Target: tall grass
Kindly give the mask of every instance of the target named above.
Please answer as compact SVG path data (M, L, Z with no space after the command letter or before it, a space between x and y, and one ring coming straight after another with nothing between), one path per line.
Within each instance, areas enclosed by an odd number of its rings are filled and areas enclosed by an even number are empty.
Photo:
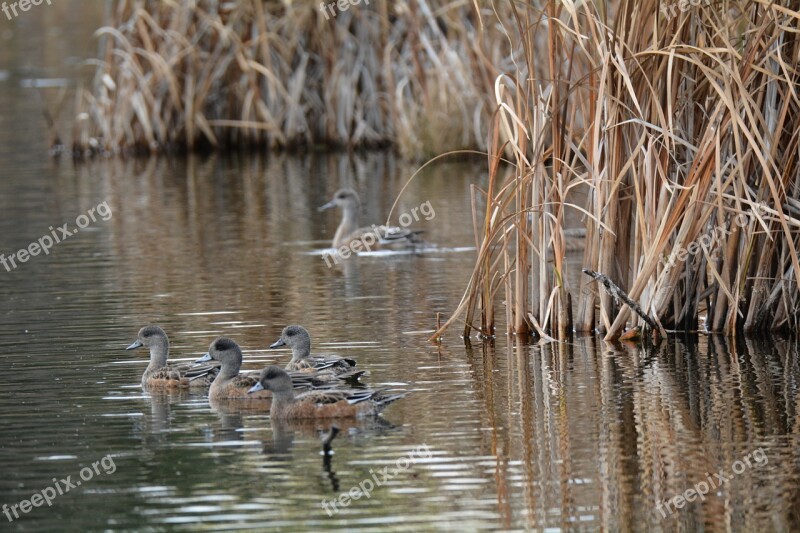
M94 83L79 95L73 145L78 154L105 152L119 153L259 146L281 149L315 145L357 147L393 145L405 156L420 157L460 148L485 147L486 122L492 114L489 87L509 50L498 29L488 30L476 25L477 15L468 1L435 4L433 0L374 0L350 6L347 11L321 12L319 0L245 0L238 2L155 0L110 0L107 24L97 32L103 42Z
M584 207L570 202L576 187L589 186L590 198L584 212L587 234L583 266L606 275L638 303L662 330L709 330L725 332L798 329L798 228L800 224L798 57L799 3L713 1L666 14L655 0L625 1L612 3L546 1L540 6L516 1L509 12L485 23L503 25L522 57L496 79L494 92L498 109L490 135L489 190L475 192L485 198L486 210L476 214L478 259L466 296L447 326L464 319L466 335L473 329L492 335L496 328L496 303L503 299L508 332L565 338L571 331L601 330L610 339L642 320L587 278L577 287L567 287L564 263L564 211ZM498 163L502 157L512 160L514 170L506 176Z
M366 146L394 145L405 156L420 157L468 147L487 150L488 187L472 189L477 262L462 303L443 328L463 320L465 333L495 334L501 313L508 332L563 338L575 331L599 330L612 339L643 320L586 276L578 287L567 284L565 215L572 209L583 215L587 233L582 266L604 275L636 301L661 330L755 331L798 328L798 231L800 216L797 69L800 2L702 0L698 3L623 0L619 2L372 0L327 18L315 0L235 2L110 1L109 24L98 32L105 40L94 86L80 94L74 146L80 153L143 151L253 145L286 148L315 145ZM578 201L578 190L589 191L588 202Z

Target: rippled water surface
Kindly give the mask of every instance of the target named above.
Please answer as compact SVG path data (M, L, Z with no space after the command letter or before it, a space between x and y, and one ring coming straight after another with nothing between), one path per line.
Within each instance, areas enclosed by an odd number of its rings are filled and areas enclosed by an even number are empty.
M446 316L459 302L474 262L469 183L483 183L483 161L432 166L409 185L396 209L402 214L429 200L436 216L416 223L438 247L420 254L364 256L329 268L321 255L338 224L337 214L316 212L341 184L355 184L365 201L364 222L382 222L413 168L385 154L293 157L243 156L96 162L80 165L50 159L37 93L25 87L24 79L63 77L72 54L91 54L87 35L100 22L91 16L53 34L46 17L78 17L52 10L0 29L7 46L0 53L0 250L6 257L66 223L74 231L77 217L105 202L111 213L8 272L0 265L0 504L11 508L41 491L55 496L12 521L0 513L0 529L47 530L255 528L260 530L385 529L416 531L435 529L666 530L791 531L800 527L800 366L796 341L677 338L651 351L581 337L568 344L522 345L502 336L492 343L464 342L454 328L439 346L426 341L439 312ZM216 335L232 336L244 347L246 370L288 360L286 351L266 349L287 323L303 323L312 333L315 351L352 356L368 371L367 384L411 391L376 421L340 422L331 460L321 456L320 438L330 424L275 424L264 410L232 402L212 403L199 393L145 394L138 385L148 354L123 350L143 324L160 324L171 335L171 358L187 362L201 355ZM40 55L34 39L40 29L50 46ZM708 487L701 500L685 491ZM682 494L694 501L663 504Z

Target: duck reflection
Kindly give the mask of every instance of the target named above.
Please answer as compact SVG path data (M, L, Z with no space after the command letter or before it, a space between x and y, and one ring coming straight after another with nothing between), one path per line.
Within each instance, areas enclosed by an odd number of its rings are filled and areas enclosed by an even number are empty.
M248 400L236 399L221 399L209 397L208 402L211 409L218 417L218 423L211 425L208 429L210 442L244 441L245 416L266 415L269 411L271 400L267 399Z
M165 442L172 425L171 406L189 400L193 395L188 389L159 389L148 392L144 397L151 407L149 416L145 413L135 426L134 432L141 435L144 444L151 444Z
M319 442L323 476L334 492L339 492L339 480L333 468L333 460L335 456L334 441L339 435L337 442L339 446L347 445L345 439L352 440L363 437L368 438L384 435L398 428L382 417L371 419L349 419L297 420L275 419L271 420L272 439L264 441L262 449L264 454L269 461L278 460L286 460L292 457L295 446L312 441Z

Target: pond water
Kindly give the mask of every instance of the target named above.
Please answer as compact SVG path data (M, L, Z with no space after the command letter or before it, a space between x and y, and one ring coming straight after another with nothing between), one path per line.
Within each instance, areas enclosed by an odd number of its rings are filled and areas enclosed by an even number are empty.
M416 223L439 248L419 254L360 257L329 268L320 254L335 231L338 213L316 211L341 185L355 185L365 202L364 222L381 222L414 168L387 155L246 156L105 160L78 165L49 158L38 98L22 81L32 75L56 79L69 73L63 58L90 53L85 44L74 44L40 59L23 27L31 20L15 27L13 56L0 56L0 252L7 256L68 224L74 231L78 217L94 209L95 220L48 250L7 271L0 265L0 497L2 530L208 529L313 530L671 530L789 531L800 528L800 360L794 339L736 340L705 336L674 339L651 351L583 336L570 343L525 345L502 336L492 342L464 341L453 328L439 346L426 340L439 312L446 316L458 303L474 263L469 184L483 182L484 161L432 166L409 185L395 211L403 214L429 200L436 216ZM147 394L138 385L148 354L123 351L143 324L159 323L170 334L173 360L189 361L201 355L218 334L233 337L244 348L247 371L287 360L287 351L266 349L286 324L301 323L310 329L316 351L351 356L369 372L365 384L411 392L376 421L335 422L341 429L329 462L321 456L320 436L331 424L273 424L266 412L235 402L212 403L199 393ZM99 21L91 18L52 38L60 42L84 43ZM26 511L18 505L38 492L50 500ZM38 59L49 68L31 72Z

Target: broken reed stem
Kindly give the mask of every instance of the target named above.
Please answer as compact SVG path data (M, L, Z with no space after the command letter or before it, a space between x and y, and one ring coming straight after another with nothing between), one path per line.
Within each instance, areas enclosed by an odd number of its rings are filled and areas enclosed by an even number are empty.
M606 275L583 268L583 273L593 278L604 286L609 294L616 300L624 302L627 305L643 319L652 330L659 331L658 325L641 307L637 302L633 300L619 287L609 278Z

